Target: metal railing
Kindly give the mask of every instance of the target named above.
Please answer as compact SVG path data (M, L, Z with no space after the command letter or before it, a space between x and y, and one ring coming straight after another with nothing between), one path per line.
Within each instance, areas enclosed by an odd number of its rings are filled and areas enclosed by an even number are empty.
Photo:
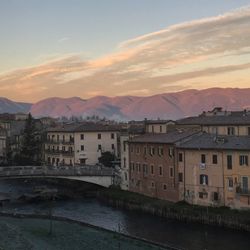
M55 140L50 139L49 141L48 139L44 142L47 144L61 144L70 145L74 144L74 139L66 140L59 140L53 139Z
M250 195L250 189L240 187L239 185L237 188L236 186L236 193L239 194L246 195Z
M46 154L61 155L59 154L73 156L74 155L74 151L72 151L58 150L46 149L45 152Z

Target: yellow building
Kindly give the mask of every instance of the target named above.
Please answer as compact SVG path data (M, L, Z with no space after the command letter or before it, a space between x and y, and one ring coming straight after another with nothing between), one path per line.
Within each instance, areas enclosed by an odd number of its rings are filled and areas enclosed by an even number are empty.
M225 205L234 208L240 208L249 206L250 203L248 197L248 187L250 183L250 169L248 160L250 156L250 136L217 136L203 132L190 140L178 145L178 172L184 176L183 181L179 184L180 190L180 199L183 199L192 204L215 206L220 206Z
M225 135L246 136L250 136L250 111L224 111L220 108L215 108L213 111L204 112L200 115L195 117L189 117L176 121L177 127L199 127L201 131L203 131L211 134L220 135Z
M175 123L174 121L170 120L145 120L145 129L146 133L166 133L174 129Z

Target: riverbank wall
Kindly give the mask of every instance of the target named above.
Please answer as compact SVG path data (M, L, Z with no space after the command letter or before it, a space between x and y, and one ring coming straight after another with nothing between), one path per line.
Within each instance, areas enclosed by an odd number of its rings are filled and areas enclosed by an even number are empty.
M166 201L156 199L145 196L139 194L121 190L114 188L110 188L99 191L97 197L98 200L116 208L126 209L127 210L136 211L175 220L181 221L187 223L196 223L209 225L250 232L250 210L241 211L237 210L233 210L227 207L203 207L195 205L190 205L184 202L173 203Z

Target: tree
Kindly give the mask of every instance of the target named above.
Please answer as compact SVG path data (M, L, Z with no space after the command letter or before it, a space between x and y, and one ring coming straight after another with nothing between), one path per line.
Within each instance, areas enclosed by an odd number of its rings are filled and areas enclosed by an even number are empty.
M40 155L41 149L41 144L39 131L37 129L35 124L35 120L33 118L30 113L29 113L25 126L23 134L21 141L21 146L20 151L16 156L16 162L21 165L40 165L41 163L41 159Z
M115 155L112 153L108 151L104 152L103 152L101 156L98 158L99 162L100 163L104 165L106 167L111 167L113 166L113 162L115 159Z

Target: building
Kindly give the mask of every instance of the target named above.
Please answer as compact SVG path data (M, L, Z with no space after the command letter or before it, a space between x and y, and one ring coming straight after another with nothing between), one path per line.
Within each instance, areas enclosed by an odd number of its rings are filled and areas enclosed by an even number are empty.
M213 134L220 135L227 135L246 136L250 136L250 111L223 111L222 108L215 108L213 111L204 112L200 115L195 117L190 117L182 119L176 121L176 126L180 128L187 127L199 128L202 131Z
M166 133L174 129L175 123L174 121L170 120L163 120L157 119L159 120L145 120L145 129L146 133Z
M130 163L129 156L129 143L128 145L129 139L130 139L136 136L141 135L145 133L145 128L144 124L128 124L128 126L127 128L122 130L120 136L120 150L121 158L120 156L121 162L120 167L121 173L120 172L121 180L121 189L126 190L130 189L129 188L129 161Z
M129 143L128 145L129 138L129 134L127 133L121 133L120 138L120 142L121 148L120 153L121 151L121 171L120 175L121 179L121 189L126 190L130 189L129 188Z
M250 136L218 136L204 132L193 136L189 141L178 143L177 147L178 159L178 167L179 175L183 175L183 181L179 183L180 198L192 204L195 204L207 206L228 206L235 208L250 207L250 193L248 187L250 183L250 170L248 160L250 156Z
M114 154L116 158L120 158L119 141L119 132L120 128L117 126L97 124L84 124L76 128L74 132L75 144L75 164L84 164L93 165L98 163L98 159L102 153L108 151Z
M7 135L6 130L0 128L0 165L3 165L7 163Z
M98 163L98 158L101 156L102 152L108 151L113 153L118 159L120 155L119 146L119 126L104 125L95 123L77 123L75 124L70 124L48 129L47 132L47 139L45 145L45 163L53 165L93 165Z
M134 137L129 140L129 158L130 162L129 167L129 190L135 192L152 197L175 202L179 200L179 181L178 168L176 161L175 143L179 141L185 140L195 134L192 130L187 131L181 130L179 131L174 131L163 134L160 133L154 134L149 133L144 135Z

